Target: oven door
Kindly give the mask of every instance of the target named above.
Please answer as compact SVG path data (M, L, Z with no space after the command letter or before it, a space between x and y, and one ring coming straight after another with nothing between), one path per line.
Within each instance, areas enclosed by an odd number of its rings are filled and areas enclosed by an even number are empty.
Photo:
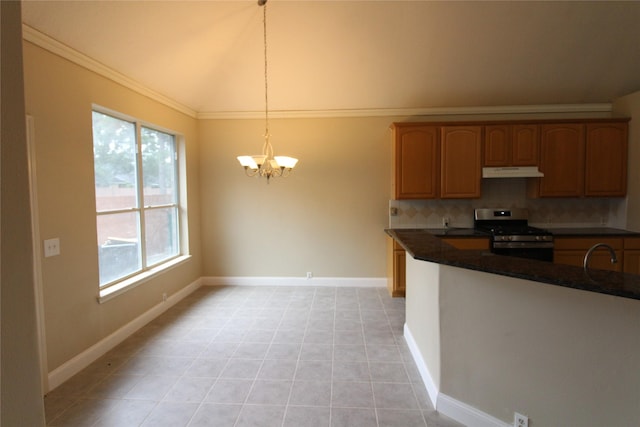
M553 251L554 246L553 242L541 242L537 243L529 242L493 242L491 250L494 254L530 259L553 262Z

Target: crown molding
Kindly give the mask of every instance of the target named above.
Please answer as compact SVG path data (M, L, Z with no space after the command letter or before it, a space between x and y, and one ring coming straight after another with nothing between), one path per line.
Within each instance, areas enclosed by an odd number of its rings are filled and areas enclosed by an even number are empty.
M270 118L337 118L382 117L447 116L506 114L575 114L588 113L603 114L612 112L612 103L595 103L591 104L560 104L464 107L443 107L376 109L305 110L279 111L269 111ZM248 119L264 119L264 111L198 112L189 107L161 94L58 41L28 25L22 23L23 39L89 70L124 86L140 94L196 119L209 120Z
M23 23L22 25L23 39L67 60L96 73L140 94L189 116L193 118L197 117L196 111L147 87L123 74L118 72L80 52Z
M612 103L594 103L592 104L558 104L536 105L492 106L468 107L438 107L416 108L382 109L323 110L305 111L269 111L270 118L309 118L374 117L443 116L514 114L610 114L612 110ZM233 119L264 119L264 111L260 112L202 112L196 114L198 119L218 120Z

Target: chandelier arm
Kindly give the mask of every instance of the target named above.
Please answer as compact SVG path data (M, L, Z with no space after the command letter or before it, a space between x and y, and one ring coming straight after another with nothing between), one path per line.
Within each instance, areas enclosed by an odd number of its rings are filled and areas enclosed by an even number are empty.
M245 174L249 177L254 177L259 171L259 169L252 169L248 167L245 167L244 170L245 170Z

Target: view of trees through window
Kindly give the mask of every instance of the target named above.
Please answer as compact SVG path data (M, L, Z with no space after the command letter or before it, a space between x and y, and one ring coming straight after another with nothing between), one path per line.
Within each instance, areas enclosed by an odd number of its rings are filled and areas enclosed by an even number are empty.
M94 164L100 275L100 285L105 286L179 255L178 226L177 154L175 136L140 124L97 111L93 111L93 124Z

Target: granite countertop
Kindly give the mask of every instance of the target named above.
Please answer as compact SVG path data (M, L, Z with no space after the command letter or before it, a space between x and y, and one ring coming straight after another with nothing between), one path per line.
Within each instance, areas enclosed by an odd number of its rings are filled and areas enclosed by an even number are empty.
M412 229L408 229L415 231L424 231L436 236L441 237L461 237L465 238L484 237L489 237L488 233L476 230L473 228L458 228L453 227L449 228L432 228ZM409 230L407 229L397 229L400 230Z
M547 227L546 229L551 232L554 236L563 237L636 237L640 236L640 233L621 229L605 227L595 227L573 228Z
M556 264L548 262L496 255L488 251L472 250L457 250L440 239L443 235L431 232L427 229L387 229L386 232L398 242L415 259L528 280L543 283L599 293L640 300L640 275L614 272L603 270L590 269L588 274L580 267Z
M621 229L606 227L549 227L539 226L537 227L547 230L557 237L640 237L640 233ZM488 233L476 230L473 228L453 228L397 228L393 230L402 230L425 231L439 237L460 237L464 238L483 237L489 237Z

